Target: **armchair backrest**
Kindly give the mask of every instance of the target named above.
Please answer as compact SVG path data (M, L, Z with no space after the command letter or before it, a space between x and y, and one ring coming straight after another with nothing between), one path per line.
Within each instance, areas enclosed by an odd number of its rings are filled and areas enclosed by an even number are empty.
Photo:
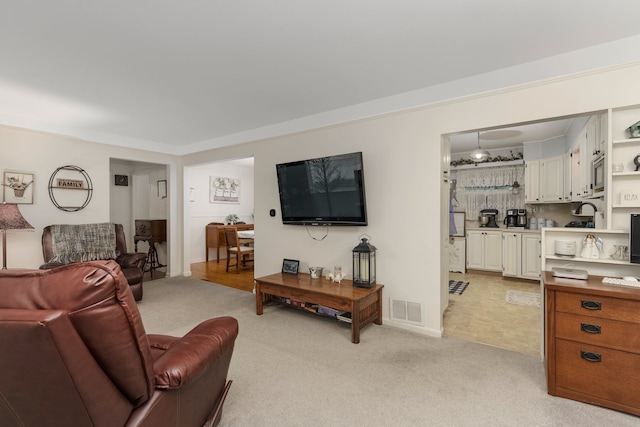
M43 229L42 242L42 247L44 262L47 263L55 256L54 243L54 237L52 234L53 225L49 225ZM117 257L123 254L127 253L126 238L122 224L113 224L115 232L115 256ZM79 224L76 226L80 227L87 224Z
M154 377L151 352L138 309L126 279L115 261L94 261L71 264L49 270L4 270L0 271L0 357L0 392L5 393L20 382L43 389L52 394L64 394L68 399L68 405L77 404L95 421L93 412L103 410L97 407L109 407L114 420L120 418L127 419L133 407L139 406L148 400L154 389ZM46 366L65 364L70 379L82 377L82 381L62 381L46 375ZM2 423L16 409L8 410L5 402L0 402L0 425L15 425L11 422ZM12 372L34 372L31 376L15 378ZM31 371L20 368L29 363L42 369ZM7 318L24 316L21 322L10 322ZM30 389L22 400L32 398ZM86 389L81 389L78 383L83 383ZM20 402L20 396L14 396L16 402ZM93 384L87 391L86 383ZM15 330L19 325L24 331Z

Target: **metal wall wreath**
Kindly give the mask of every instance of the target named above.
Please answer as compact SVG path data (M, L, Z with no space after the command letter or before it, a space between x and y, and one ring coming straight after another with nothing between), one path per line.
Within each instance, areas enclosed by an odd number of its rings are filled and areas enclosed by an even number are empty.
M50 198L52 202L58 209L69 212L75 212L81 210L87 206L92 198L93 188L91 179L85 170L77 166L67 165L56 169L50 178L48 188ZM63 206L56 200L55 192L61 190L75 190L86 191L86 196L83 201L79 205ZM73 173L81 174L79 176L68 177L64 172L60 177L58 174L64 171L70 171Z

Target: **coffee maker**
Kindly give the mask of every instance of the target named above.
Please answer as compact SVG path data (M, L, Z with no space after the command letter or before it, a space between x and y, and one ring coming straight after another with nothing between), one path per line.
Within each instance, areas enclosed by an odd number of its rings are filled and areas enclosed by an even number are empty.
M517 212L518 217L517 218L517 227L526 227L528 222L527 219L527 213L525 209L518 209Z
M518 209L508 209L507 208L506 213L504 220L504 224L508 228L513 227L517 227L518 225Z

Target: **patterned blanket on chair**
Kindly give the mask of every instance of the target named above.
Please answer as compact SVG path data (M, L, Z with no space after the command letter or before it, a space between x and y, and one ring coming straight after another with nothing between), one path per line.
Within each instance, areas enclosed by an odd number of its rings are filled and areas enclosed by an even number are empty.
M84 261L114 259L116 258L116 244L115 227L114 223L98 223L96 224L71 224L51 225L51 230L53 253L53 258L48 262L59 262L65 264Z

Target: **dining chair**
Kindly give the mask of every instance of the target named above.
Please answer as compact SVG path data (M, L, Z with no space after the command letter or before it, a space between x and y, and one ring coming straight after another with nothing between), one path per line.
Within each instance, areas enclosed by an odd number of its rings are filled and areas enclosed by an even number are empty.
M244 268L246 262L253 261L249 256L254 254L254 248L247 246L242 246L239 242L239 240L236 227L229 226L224 228L225 235L227 246L227 252L226 269L227 273L229 270L231 255L234 254L236 261L236 273L239 273L240 263Z

